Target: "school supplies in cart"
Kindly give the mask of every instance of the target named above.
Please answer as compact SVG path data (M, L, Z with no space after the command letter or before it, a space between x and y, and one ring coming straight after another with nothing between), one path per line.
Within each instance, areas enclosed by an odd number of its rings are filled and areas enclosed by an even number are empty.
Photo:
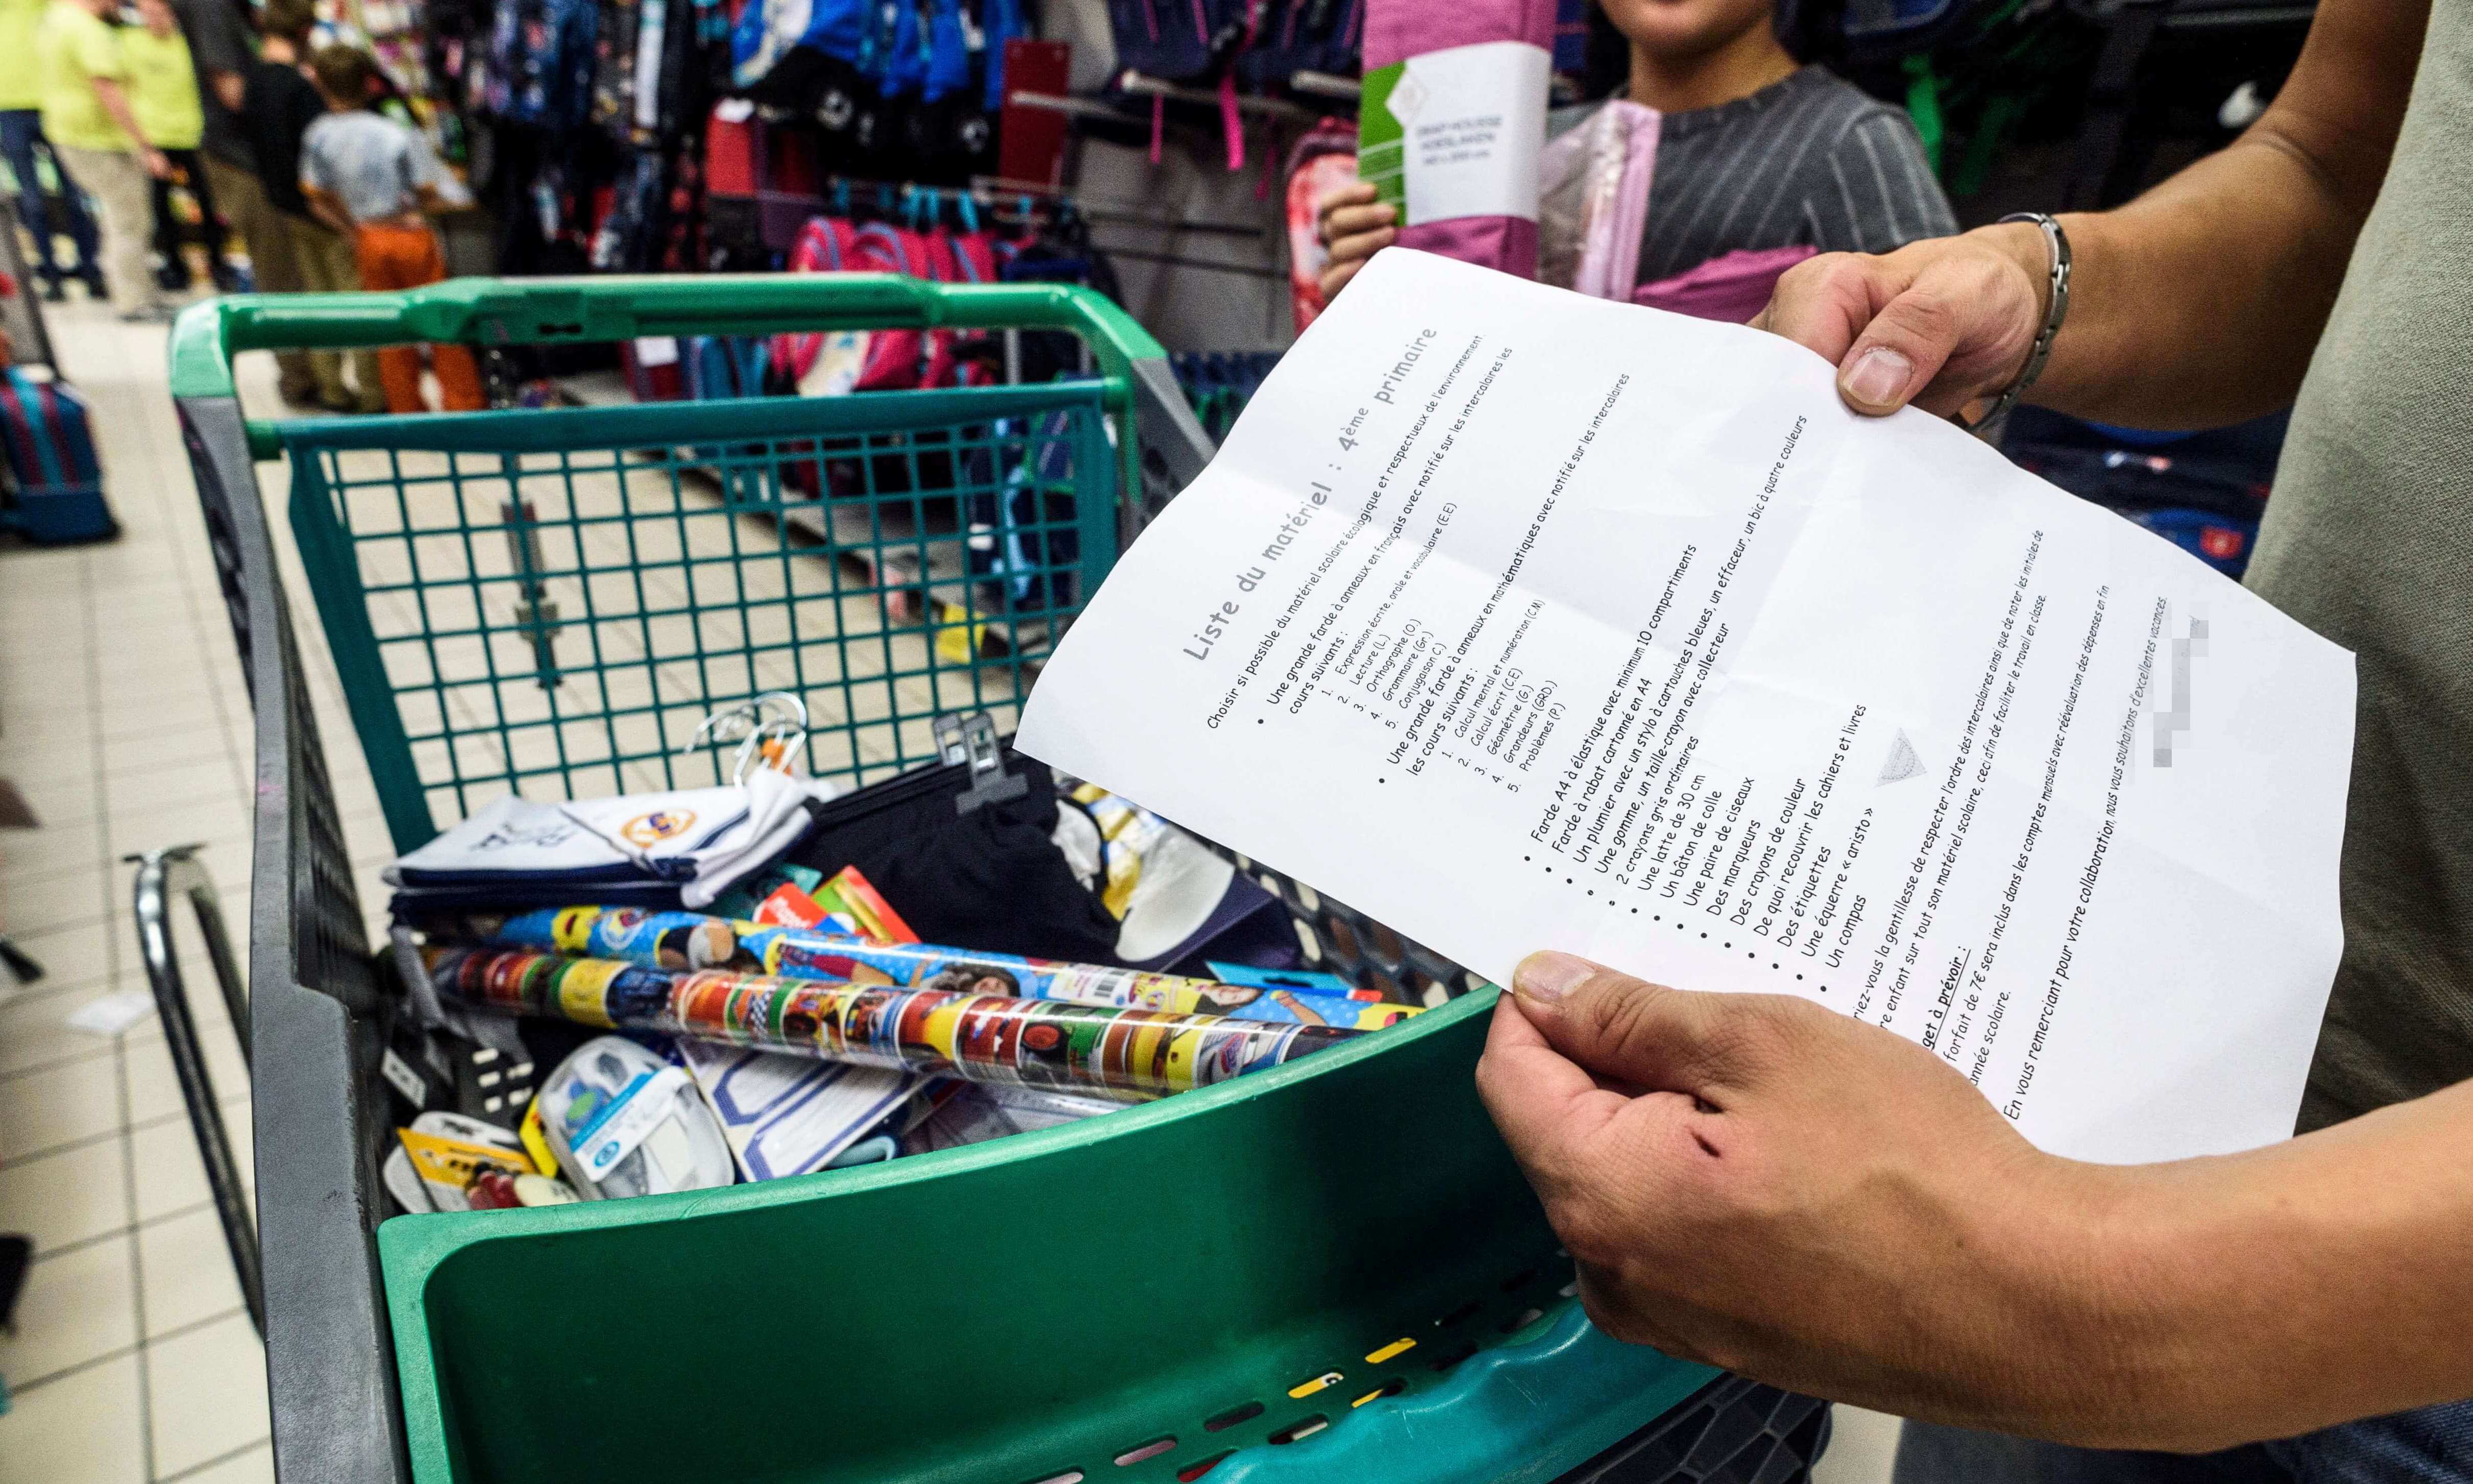
M682 1040L677 1048L720 1124L741 1175L754 1182L828 1168L844 1151L866 1138L920 1091L926 1079L911 1073L817 1061L781 1052Z
M1110 1112L1122 1105L1026 1089L975 1084L959 1089L898 1140L898 1153L903 1156L966 1145L1055 1126Z
M476 1008L743 1045L761 1046L861 1065L1043 1088L1138 1103L1277 1066L1361 1033L1324 1025L1290 1025L948 991L822 984L717 970L686 972L516 951L431 948L425 952L429 976L441 993Z
M438 941L477 947L608 959L654 969L729 969L809 982L944 990L1361 1030L1381 1029L1419 1012L1413 1007L1279 983L1230 984L1112 967L1066 963L933 945L876 943L854 936L622 907L577 906L526 912L506 919L468 918L432 924Z
M831 795L829 786L760 766L748 771L742 781L717 787L541 802L505 795L388 867L383 877L404 893L400 905L454 902L494 904L573 900L579 895L655 905L707 906L732 883L774 862L810 828L807 801Z
M713 1187L733 1183L732 1152L721 1128L684 1067L623 1037L604 1036L586 1042L553 1072L539 1095L542 1128L559 1165L575 1190L588 1200Z

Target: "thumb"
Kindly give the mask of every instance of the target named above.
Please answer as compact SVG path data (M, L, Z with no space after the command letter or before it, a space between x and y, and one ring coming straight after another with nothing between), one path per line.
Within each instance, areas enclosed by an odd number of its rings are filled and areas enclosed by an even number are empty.
M1718 1091L1741 1084L1732 1050L1741 1041L1729 1028L1742 997L1682 991L1640 980L1576 956L1540 951L1524 960L1516 970L1514 988L1522 1008L1553 1051L1597 1076L1645 1091L1681 1092L1722 1107Z
M1838 387L1846 402L1858 412L1881 416L1904 406L1933 382L1957 347L1963 322L1957 307L1928 273L1890 300L1870 322L1840 362Z

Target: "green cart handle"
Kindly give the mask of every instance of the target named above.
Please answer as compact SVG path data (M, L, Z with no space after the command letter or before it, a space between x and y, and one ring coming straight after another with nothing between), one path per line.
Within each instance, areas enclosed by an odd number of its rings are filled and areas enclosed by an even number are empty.
M1179 487L1198 473L1212 447L1182 397L1161 345L1124 310L1093 289L1057 284L949 284L877 274L777 274L516 279L463 278L404 292L233 296L192 305L178 318L171 336L170 383L176 399L234 396L231 357L244 349L329 349L422 343L454 343L486 347L529 344L599 343L698 334L745 335L880 328L1066 330L1079 335L1094 355L1109 411L1134 416ZM249 442L261 458L280 452L280 440L270 424L252 422ZM1128 468L1137 468L1139 455L1128 447Z
M1712 1368L1615 1341L1595 1328L1574 1301L1540 1320L1512 1342L1463 1362L1448 1383L1421 1393L1379 1400L1333 1418L1330 1429L1284 1447L1257 1447L1236 1452L1211 1473L1215 1484L1301 1484L1342 1478L1357 1484L1545 1484L1620 1442L1644 1422L1658 1417L1724 1374Z

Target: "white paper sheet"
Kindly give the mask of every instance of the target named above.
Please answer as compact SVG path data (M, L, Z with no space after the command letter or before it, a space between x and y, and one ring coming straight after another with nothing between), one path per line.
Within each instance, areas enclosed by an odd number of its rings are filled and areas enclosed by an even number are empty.
M1499 982L1532 948L1560 947L1679 987L1797 993L1931 1045L2043 1147L2088 1160L2143 1161L2249 1147L2289 1136L2341 944L2336 881L2354 709L2351 658L2168 543L2025 474L1957 429L1915 411L1874 421L1845 412L1820 357L1764 333L1585 299L1422 253L1382 252L1264 383L1214 463L1127 552L1044 671L1020 727L1020 748L1310 883Z

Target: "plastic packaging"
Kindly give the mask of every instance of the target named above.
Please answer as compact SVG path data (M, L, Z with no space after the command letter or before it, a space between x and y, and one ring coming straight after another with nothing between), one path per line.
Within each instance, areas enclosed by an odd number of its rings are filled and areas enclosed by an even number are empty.
M1581 124L1546 143L1541 159L1538 280L1600 298L1628 301L1635 286L1661 123L1658 111L1620 98L1606 102Z
M480 1008L788 1051L861 1065L1140 1102L1276 1066L1358 1033L1325 1025L1290 1025L932 989L826 984L719 970L681 971L511 950L431 948L425 958L438 992ZM542 1093L544 1117L557 1146L565 1066Z
M576 1192L588 1200L725 1186L734 1182L734 1162L721 1129L684 1068L622 1037L598 1037L578 1047L551 1075L539 1095L544 1132L560 1167Z
M1069 964L930 945L875 943L837 934L631 908L574 907L531 912L503 920L469 919L439 925L440 937L492 947L620 960L650 969L726 968L812 982L913 987L1356 1030L1381 1029L1420 1012L1418 1008L1299 989L1247 986L1097 966Z

